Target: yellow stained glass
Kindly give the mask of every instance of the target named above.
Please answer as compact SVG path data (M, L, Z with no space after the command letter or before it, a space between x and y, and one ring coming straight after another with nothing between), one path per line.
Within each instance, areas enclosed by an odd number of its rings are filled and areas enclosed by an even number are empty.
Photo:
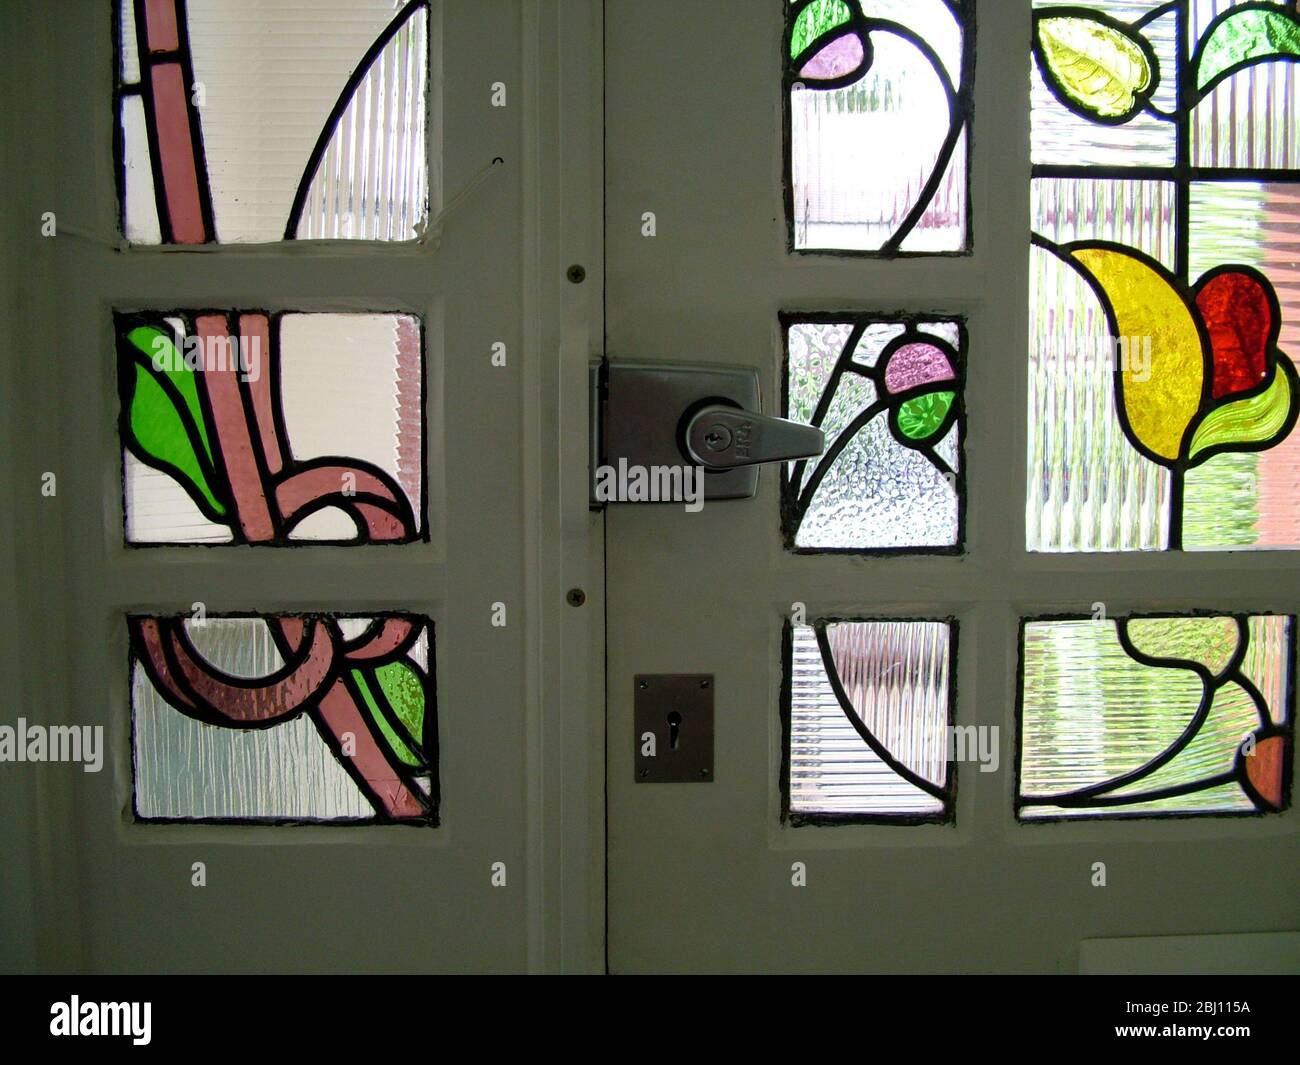
M1177 460L1185 430L1196 413L1201 397L1204 369L1201 339L1190 310L1167 280L1150 265L1130 254L1111 248L1085 247L1073 250L1073 256L1100 284L1114 310L1119 337L1125 341L1121 358L1122 397L1124 409L1134 436L1152 453L1170 461Z

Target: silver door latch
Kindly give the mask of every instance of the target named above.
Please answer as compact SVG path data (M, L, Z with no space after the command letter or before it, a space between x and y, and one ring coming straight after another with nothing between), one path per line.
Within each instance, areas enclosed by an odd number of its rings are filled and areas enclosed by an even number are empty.
M593 506L603 505L596 492L598 470L703 468L703 498L707 500L751 498L756 494L759 464L819 456L825 448L824 433L813 426L760 413L759 375L754 369L712 365L609 361L591 363L589 378L591 397L591 499Z

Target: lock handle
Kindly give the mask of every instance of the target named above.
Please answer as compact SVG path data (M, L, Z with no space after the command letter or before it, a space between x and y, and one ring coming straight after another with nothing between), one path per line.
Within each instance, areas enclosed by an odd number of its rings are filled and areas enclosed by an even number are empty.
M709 469L718 470L813 457L823 454L826 438L821 430L806 424L720 404L711 404L700 409L689 420L684 431L686 451L691 459Z

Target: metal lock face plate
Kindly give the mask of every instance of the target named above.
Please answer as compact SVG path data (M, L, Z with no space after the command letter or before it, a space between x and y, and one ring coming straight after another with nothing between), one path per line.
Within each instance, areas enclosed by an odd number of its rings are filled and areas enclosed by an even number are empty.
M640 674L635 677L634 720L635 755L634 760L635 780L639 783L705 783L713 780L714 706L713 674Z

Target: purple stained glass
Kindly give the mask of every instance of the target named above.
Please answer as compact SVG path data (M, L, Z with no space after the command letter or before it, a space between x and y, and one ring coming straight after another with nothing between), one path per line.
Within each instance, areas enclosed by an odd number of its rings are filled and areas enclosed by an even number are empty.
M947 357L937 346L926 343L909 343L898 348L889 359L885 369L885 381L888 392L897 394L906 390L935 382L954 379L954 372Z
M861 41L855 34L848 34L837 39L819 50L800 70L800 77L819 80L829 80L841 77L850 73L861 64L864 54Z

